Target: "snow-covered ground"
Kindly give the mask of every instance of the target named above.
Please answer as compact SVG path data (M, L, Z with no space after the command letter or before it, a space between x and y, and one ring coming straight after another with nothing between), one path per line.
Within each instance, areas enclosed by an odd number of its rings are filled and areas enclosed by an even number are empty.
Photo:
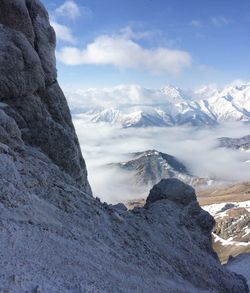
M227 210L233 208L237 208L241 207L246 208L250 213L250 201L244 201L242 202L233 202L223 203L208 205L203 206L202 208L208 212L214 217L220 217L224 215Z
M245 253L250 251L250 201L246 201L242 202L231 202L211 205L207 206L203 206L203 209L207 211L215 218L216 224L213 232L213 236L214 248L218 254L222 263L226 263L231 256L237 256Z

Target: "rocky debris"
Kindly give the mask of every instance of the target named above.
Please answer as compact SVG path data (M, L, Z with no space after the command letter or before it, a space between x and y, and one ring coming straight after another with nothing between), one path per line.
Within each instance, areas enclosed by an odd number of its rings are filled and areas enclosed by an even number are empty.
M242 276L228 271L221 265L212 249L211 240L211 232L213 225L213 218L199 207L193 189L185 184L175 180L160 183L153 189L145 207L128 211L121 205L114 207L102 203L93 197L87 180L87 172L65 99L55 79L54 53L53 49L55 45L54 33L49 24L47 12L38 0L2 0L0 4L0 35L3 36L0 46L0 221L0 263L2 267L0 277L0 292L22 293L41 292L60 293L79 292L207 292L249 292L245 280Z
M231 149L236 150L241 150L245 151L250 150L250 135L245 136L240 138L235 138L223 137L218 139L219 143L219 146L222 147Z
M208 206L202 207L211 213L215 218L216 224L213 230L213 244L214 248L218 255L222 263L226 263L231 256L236 256L246 252L250 252L250 201L236 203L236 202L221 204L216 204Z
M250 213L246 208L242 208L240 207L238 208L233 208L229 209L222 215L217 216L216 219L216 226L214 232L215 234L224 239L229 239L237 241L246 242L250 242Z

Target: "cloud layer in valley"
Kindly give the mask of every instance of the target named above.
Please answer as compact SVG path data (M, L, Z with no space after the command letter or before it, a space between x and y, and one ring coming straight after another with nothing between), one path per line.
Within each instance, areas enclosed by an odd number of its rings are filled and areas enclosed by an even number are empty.
M232 181L239 181L250 180L250 164L244 162L250 159L250 153L228 150L217 148L218 143L216 139L223 136L238 137L249 134L249 126L237 123L224 124L216 128L198 129L189 127L126 129L100 124L88 124L84 121L80 119L75 119L74 122L89 172L89 178L95 195L105 201L113 203L146 196L149 191L139 187L131 186L131 175L106 166L111 163L125 161L130 157L129 153L151 149L155 149L175 156L186 165L193 174L200 177L214 177L221 180Z

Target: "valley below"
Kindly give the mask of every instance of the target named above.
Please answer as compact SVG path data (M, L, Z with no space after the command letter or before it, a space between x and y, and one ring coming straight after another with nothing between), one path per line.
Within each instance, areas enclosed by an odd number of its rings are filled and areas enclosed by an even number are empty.
M104 124L92 124L91 127L100 135L93 139L91 132L87 140L91 145L85 144L82 149L90 170L90 181L95 195L108 202L114 203L123 202L130 210L145 206L148 191L163 178L177 178L191 185L195 188L199 204L215 218L216 224L213 231L213 247L223 264L228 262L228 260L241 254L250 252L250 163L250 154L247 147L249 142L249 126L238 122L225 124L211 128L196 128L188 127L166 128L134 128L126 129ZM81 135L86 139L89 135L84 130L84 125L77 117L74 121L81 141ZM137 137L132 142L131 137ZM98 175L101 169L102 176Z

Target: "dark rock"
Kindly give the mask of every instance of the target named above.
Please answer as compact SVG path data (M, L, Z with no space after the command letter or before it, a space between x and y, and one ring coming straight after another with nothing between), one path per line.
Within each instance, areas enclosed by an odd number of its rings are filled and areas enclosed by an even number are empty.
M122 203L118 203L118 204L112 206L113 208L119 212L123 212L127 211L127 207L123 204Z
M150 193L146 201L146 204L150 204L160 200L169 200L174 202L178 204L186 205L193 201L197 201L196 200L195 190L190 186L177 179L173 178L169 179L163 179L150 190Z

